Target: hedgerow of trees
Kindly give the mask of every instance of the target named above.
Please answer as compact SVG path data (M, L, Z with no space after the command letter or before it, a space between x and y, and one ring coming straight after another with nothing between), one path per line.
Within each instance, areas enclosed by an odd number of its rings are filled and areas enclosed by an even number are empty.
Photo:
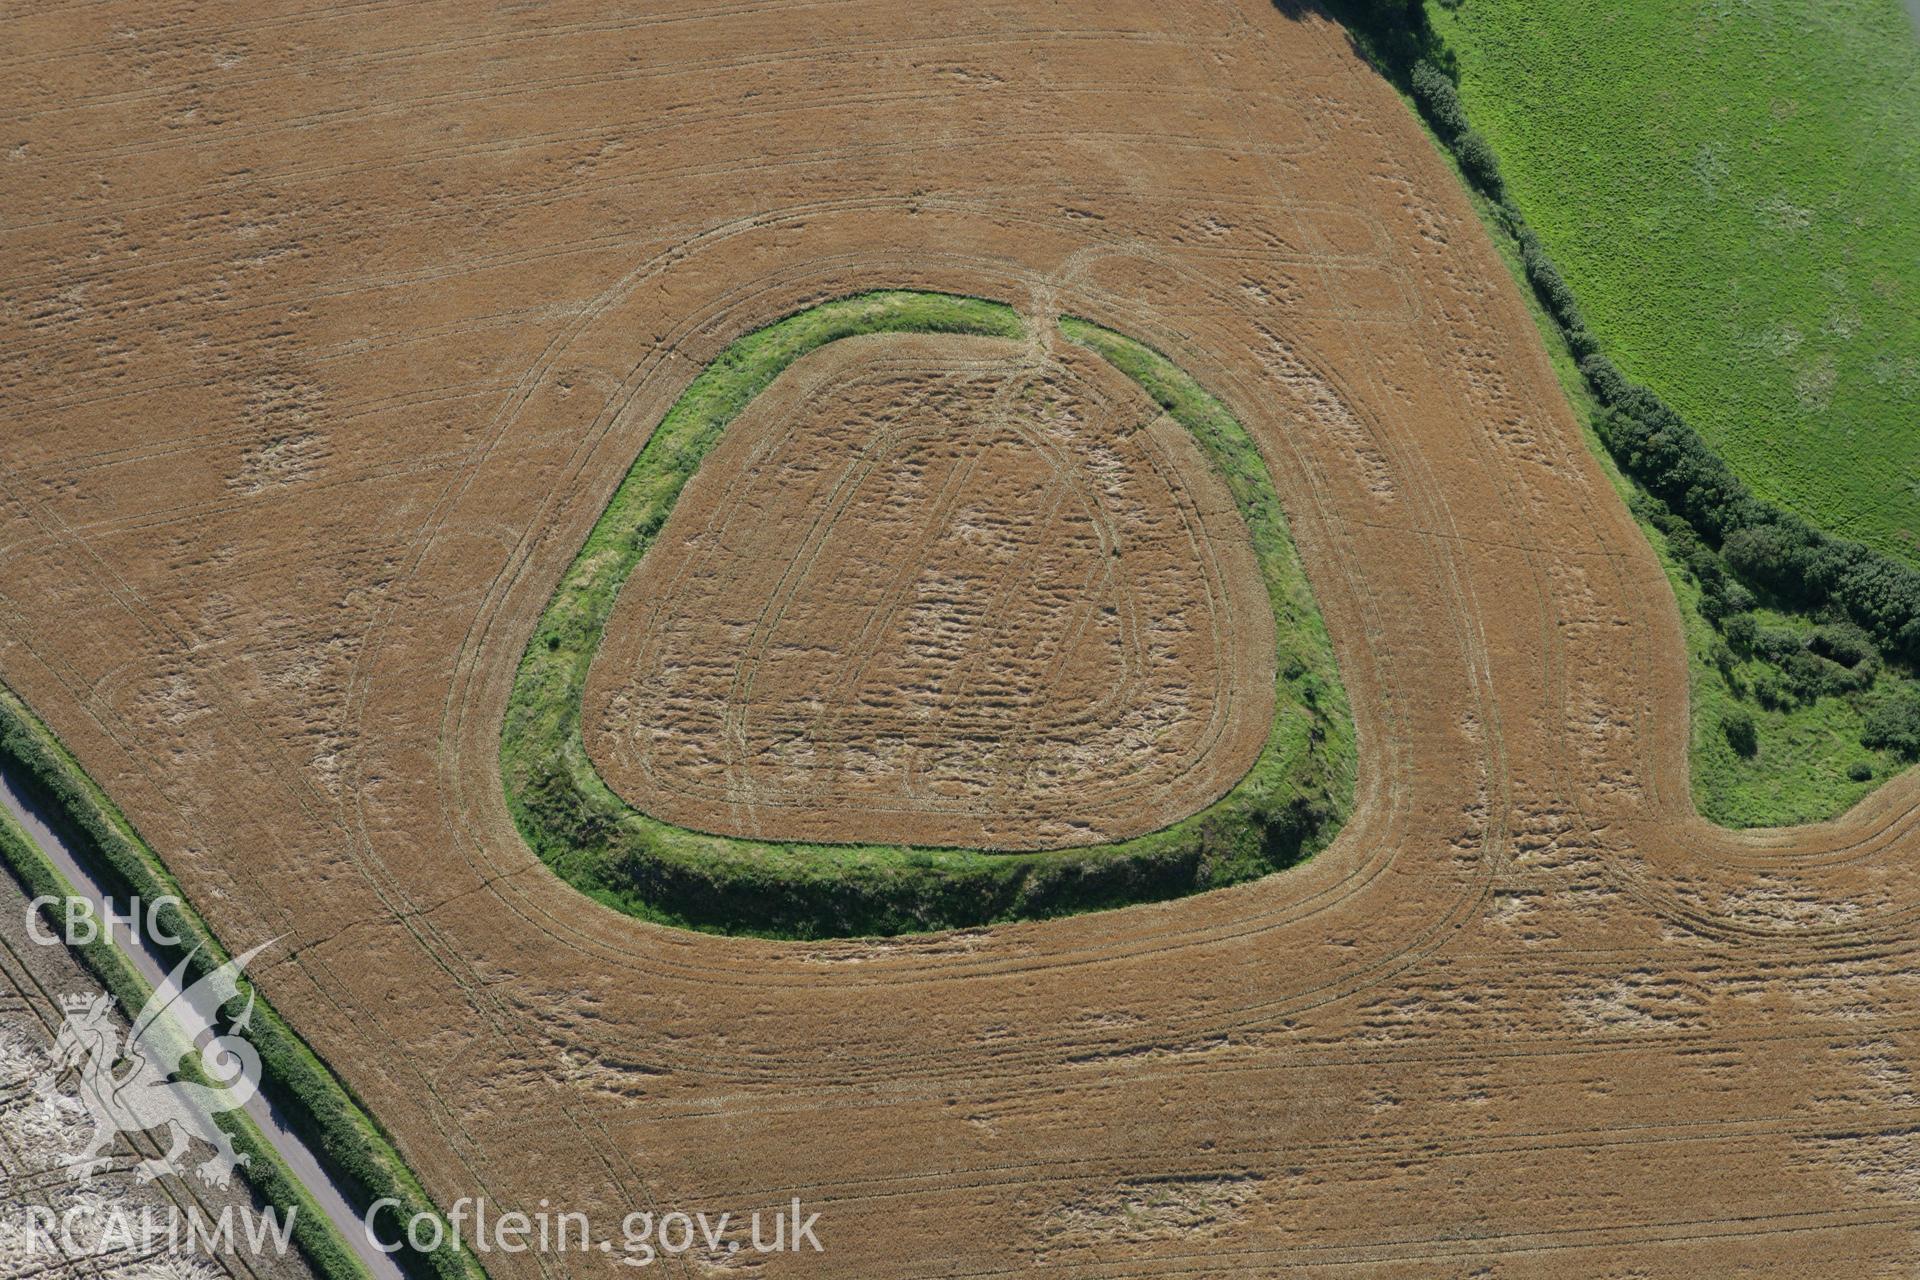
M1600 349L1568 284L1508 193L1493 149L1472 126L1457 89L1455 60L1429 24L1423 0L1328 0L1374 63L1409 92L1427 124L1453 154L1466 178L1490 200L1518 247L1525 278L1560 331L1600 407L1592 425L1617 464L1646 491L1635 510L1664 533L1674 556L1701 588L1701 611L1722 634L1713 657L1730 671L1736 658L1758 659L1773 668L1747 691L1765 706L1787 705L1829 693L1861 692L1872 685L1886 659L1920 665L1920 571L1852 540L1834 537L1755 495L1672 407L1647 387L1632 382ZM1870 716L1863 743L1920 759L1920 700L1884 702ZM1810 633L1761 626L1750 611L1759 604L1825 621ZM1743 725L1728 734L1746 741Z

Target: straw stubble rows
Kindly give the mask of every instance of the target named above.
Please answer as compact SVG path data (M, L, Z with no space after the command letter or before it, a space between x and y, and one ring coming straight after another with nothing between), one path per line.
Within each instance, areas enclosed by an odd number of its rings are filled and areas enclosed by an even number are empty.
M1502 267L1412 117L1320 14L1253 3L989 7L852 3L484 12L462 6L204 7L162 24L118 3L8 19L4 443L0 668L149 836L232 947L289 934L267 991L379 1116L437 1196L571 1205L613 1220L633 1206L817 1207L828 1252L764 1275L1024 1275L1039 1260L1086 1275L1798 1275L1842 1257L1861 1275L1913 1267L1914 785L1901 779L1829 828L1727 836L1690 814L1682 642L1660 571L1584 446ZM1163 350L1228 405L1262 449L1326 619L1360 736L1357 805L1337 842L1299 870L1173 903L891 942L771 943L653 928L584 902L521 843L499 786L500 725L534 622L655 421L727 342L825 298L900 286L1007 299L1032 316L1081 315ZM495 1275L534 1275L532 1259L493 1257Z

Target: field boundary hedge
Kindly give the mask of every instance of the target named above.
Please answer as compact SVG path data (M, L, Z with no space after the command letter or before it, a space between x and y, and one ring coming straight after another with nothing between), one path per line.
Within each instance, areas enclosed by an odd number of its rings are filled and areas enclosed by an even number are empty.
M1886 658L1920 664L1920 571L1855 541L1835 537L1756 495L1677 412L1650 389L1625 377L1587 327L1573 291L1507 191L1493 147L1472 127L1454 79L1455 57L1428 23L1423 0L1333 0L1332 9L1359 37L1365 53L1412 98L1425 122L1452 154L1468 180L1493 203L1506 229L1519 246L1525 277L1576 359L1583 379L1603 409L1592 422L1597 434L1623 471L1680 517L1749 590L1792 609L1808 612L1831 606L1869 634Z
M0 683L0 762L11 771L73 854L112 895L150 902L172 897L155 912L162 930L182 940L178 946L160 948L176 963L194 951L189 972L196 979L225 963L231 956L187 900L180 886L148 843L18 696ZM404 1221L418 1212L440 1216L430 1197L369 1112L243 974L239 989L255 995L248 1038L262 1062L261 1089L281 1108L363 1216L375 1201L388 1196L402 1205L376 1219L389 1239L404 1239ZM368 1273L243 1112L230 1112L215 1118L255 1160L241 1172L260 1199L284 1210L297 1207L293 1236L302 1254L325 1280L366 1280ZM9 817L0 822L0 855L31 895L67 896L72 888ZM142 1007L147 984L112 944L98 941L72 950L129 1014ZM403 1245L393 1258L415 1280L484 1280L484 1272L469 1252L456 1246L423 1254Z
M1024 336L1021 318L1006 304L955 295L885 290L822 303L739 338L697 375L648 439L538 621L516 677L502 732L502 776L509 808L527 843L557 874L590 896L628 914L684 928L787 938L895 934L1052 916L1176 897L1265 875L1303 860L1326 844L1350 811L1356 764L1351 717L1329 643L1258 449L1225 407L1158 352L1087 322L1062 318L1062 333L1119 367L1189 430L1230 489L1249 530L1274 611L1280 648L1274 717L1266 745L1248 773L1219 800L1163 830L1128 840L1064 850L995 853L968 849L763 841L696 832L652 817L624 802L600 777L587 755L580 719L587 675L617 594L663 525L682 487L737 413L787 366L829 342L867 332L935 332L1008 338Z
M1920 757L1920 571L1898 559L1823 531L1792 512L1761 499L1677 412L1651 389L1626 378L1588 327L1574 292L1506 188L1496 153L1473 126L1458 92L1455 55L1429 23L1425 0L1326 0L1362 55L1404 92L1473 191L1485 199L1490 230L1507 237L1518 257L1517 272L1534 296L1546 325L1561 338L1595 407L1589 420L1599 445L1633 486L1628 502L1638 520L1665 540L1664 558L1699 589L1696 611L1713 635L1699 656L1722 684L1722 722L1704 737L1697 704L1692 729L1695 799L1703 812L1734 804L1742 811L1732 824L1814 821L1839 811L1775 816L1769 804L1754 812L1733 794L1752 782L1714 773L1704 794L1701 780L1718 767L1702 745L1717 734L1740 762L1764 754L1747 701L1770 713L1792 752L1806 752L1817 723L1832 723L1821 699L1846 701L1860 747L1883 753L1894 772ZM1848 793L1831 792L1847 808L1877 774L1871 762L1857 759L1847 766ZM1814 750L1824 764L1837 763L1842 751L1827 745ZM1434 0L1448 9L1463 0Z

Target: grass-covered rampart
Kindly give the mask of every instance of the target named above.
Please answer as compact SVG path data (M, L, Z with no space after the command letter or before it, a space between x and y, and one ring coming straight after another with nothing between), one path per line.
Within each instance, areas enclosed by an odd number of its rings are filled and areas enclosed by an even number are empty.
M660 821L623 802L600 778L586 753L580 718L588 672L620 588L651 546L685 483L736 414L795 360L831 341L869 332L935 332L1009 338L1024 334L1018 314L1000 303L948 295L889 290L824 303L740 338L699 374L657 427L564 577L537 626L516 678L503 728L502 769L509 809L533 851L578 889L630 915L687 928L797 938L903 933L1069 913L1175 897L1260 876L1307 858L1331 838L1350 808L1356 764L1351 717L1324 630L1257 447L1223 406L1170 361L1136 342L1082 321L1063 320L1062 331L1123 369L1189 430L1230 487L1248 527L1273 606L1281 645L1275 716L1267 743L1247 776L1213 805L1156 833L1086 848L1018 853L904 846L784 843L704 834Z

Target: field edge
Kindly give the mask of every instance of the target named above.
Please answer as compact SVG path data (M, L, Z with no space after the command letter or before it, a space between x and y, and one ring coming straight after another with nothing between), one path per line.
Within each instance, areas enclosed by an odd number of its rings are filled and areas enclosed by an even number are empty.
M54 735L11 688L0 682L0 765L8 766L90 872L114 892L157 905L155 916L162 929L181 941L165 949L177 961L191 956L190 975L197 978L226 962L231 954L190 903L164 862ZM419 1213L444 1218L389 1136L364 1104L274 1007L263 991L241 975L240 991L254 995L250 1040L262 1063L261 1086L293 1121L362 1215L384 1197L400 1205L381 1220L391 1227ZM243 1112L230 1112L215 1118L255 1160L241 1172L261 1199L282 1209L298 1208L293 1235L303 1255L325 1280L364 1280L368 1273ZM32 896L66 897L72 888L8 814L0 813L0 860ZM114 946L100 941L70 950L127 1011L140 1008L146 984ZM485 1280L486 1273L468 1251L458 1246L423 1254L403 1245L393 1257L416 1280Z
M1728 608L1726 586L1736 578L1720 551L1717 529L1703 534L1692 520L1653 493L1628 456L1642 429L1637 407L1648 402L1661 430L1701 458L1708 487L1737 491L1744 510L1765 508L1677 415L1615 368L1585 324L1572 291L1506 191L1494 149L1473 128L1449 86L1415 82L1414 68L1451 69L1456 55L1424 16L1423 0L1330 0L1330 6L1370 64L1396 89L1429 140L1454 173L1532 313L1563 391L1582 426L1581 435L1646 538L1672 588L1686 646L1689 672L1688 767L1690 798L1700 818L1729 830L1778 828L1830 821L1843 815L1889 780L1912 767L1912 757L1891 746L1867 746L1860 739L1875 711L1904 702L1920 707L1920 688L1906 658L1920 634L1878 637L1890 660L1874 659L1882 688L1849 685L1851 671L1813 670L1828 683L1796 686L1780 666L1749 645L1731 646L1723 636L1725 616L1745 612L1786 647L1809 641L1849 611L1840 601L1803 609L1740 584L1745 600ZM1920 583L1906 567L1861 547L1863 572ZM1744 753L1733 745L1742 723L1754 730L1758 747ZM1609 426L1632 416L1620 443ZM1810 533L1830 546L1846 546L1824 534Z

